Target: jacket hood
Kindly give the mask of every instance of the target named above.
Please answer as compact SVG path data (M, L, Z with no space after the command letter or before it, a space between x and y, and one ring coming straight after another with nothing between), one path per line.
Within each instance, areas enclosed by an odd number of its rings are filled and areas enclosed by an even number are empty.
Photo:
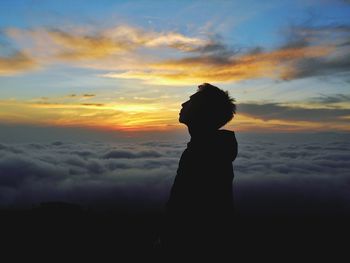
M211 152L220 156L220 158L227 159L231 161L235 160L237 156L237 152L238 148L236 137L234 132L229 130L218 130L214 132L209 134L204 134L199 136L195 136L191 137L191 141L187 145L189 147L193 147L202 149L203 151L207 151Z

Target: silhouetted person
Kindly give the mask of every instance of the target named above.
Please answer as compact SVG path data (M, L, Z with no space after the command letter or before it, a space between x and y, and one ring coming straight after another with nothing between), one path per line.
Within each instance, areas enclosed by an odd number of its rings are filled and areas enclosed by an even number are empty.
M234 176L232 163L237 155L237 142L233 131L218 130L231 120L235 114L236 106L233 99L229 97L228 93L212 85L206 83L199 86L197 92L191 96L189 100L183 103L179 116L179 122L187 125L191 138L180 159L176 177L172 187L169 199L166 205L166 218L161 241L165 251L173 253L194 252L204 253L214 250L231 250L233 234L232 230L234 214L232 184Z

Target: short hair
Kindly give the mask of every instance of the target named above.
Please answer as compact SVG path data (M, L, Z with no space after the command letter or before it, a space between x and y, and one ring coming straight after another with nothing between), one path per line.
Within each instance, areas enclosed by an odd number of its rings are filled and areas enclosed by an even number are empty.
M228 92L221 89L208 83L204 83L198 86L198 90L196 96L202 108L200 118L205 125L211 128L219 129L233 119L236 112L236 108L235 99L231 97Z

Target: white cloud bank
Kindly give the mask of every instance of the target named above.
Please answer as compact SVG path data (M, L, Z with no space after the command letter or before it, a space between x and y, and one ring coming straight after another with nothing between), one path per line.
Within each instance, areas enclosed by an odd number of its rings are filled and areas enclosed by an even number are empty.
M48 201L62 201L97 207L106 207L143 208L152 207L161 208L166 201L176 172L179 158L186 145L184 141L161 142L151 141L145 142L112 144L104 142L80 143L75 144L58 141L51 143L36 143L0 144L0 207L29 206ZM298 212L310 209L315 212L325 211L330 213L349 210L350 160L348 135L341 137L323 135L311 141L296 135L276 140L275 138L249 137L239 138L239 155L234 164L235 174L234 186L236 206L242 213Z

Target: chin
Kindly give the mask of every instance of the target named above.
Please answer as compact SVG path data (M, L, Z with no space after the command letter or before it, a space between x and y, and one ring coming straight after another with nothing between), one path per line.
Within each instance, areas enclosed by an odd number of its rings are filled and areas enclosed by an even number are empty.
M185 122L183 118L181 116L181 114L178 120L179 120L179 123L181 123L185 124Z

